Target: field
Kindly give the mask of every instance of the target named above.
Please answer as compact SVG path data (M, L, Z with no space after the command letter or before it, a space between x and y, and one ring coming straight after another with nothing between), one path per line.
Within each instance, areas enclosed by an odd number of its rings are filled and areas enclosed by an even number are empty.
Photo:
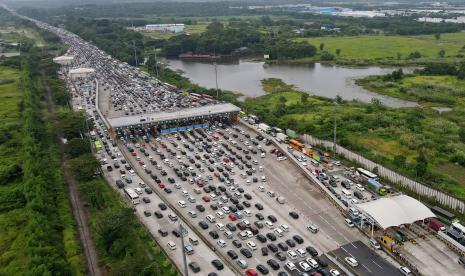
M356 83L371 91L381 94L406 100L417 101L423 106L465 106L465 80L461 80L454 76L446 75L436 76L414 75L408 75L397 81L385 81L381 76L369 76L365 78L357 80Z
M357 36L335 37L323 37L299 39L297 40L304 40L314 45L318 48L321 43L324 43L324 50L332 53L335 57L337 62L346 63L353 62L354 64L361 63L375 64L378 63L392 63L405 62L405 59L413 52L417 51L423 56L415 62L421 62L427 60L455 60L457 54L464 54L461 51L465 45L465 33L459 33L441 34L438 41L434 35L404 36L395 36L369 35ZM439 58L438 52L442 49L445 51L445 58ZM340 49L340 54L336 55L336 49Z
M23 37L30 39L34 42L36 46L41 47L45 45L45 43L39 33L31 29L27 28L16 28L11 27L7 28L0 28L0 39L10 42L17 42Z
M464 127L462 115L464 111L462 105L455 106L452 111L441 114L429 107L393 109L381 105L375 102L370 104L348 101L339 101L336 108L332 100L313 96L297 91L290 86L277 79L270 79L261 81L269 94L256 98L248 98L241 104L244 111L254 114L268 123L284 129L290 128L300 133L307 133L319 138L332 140L333 130L333 119L335 113L338 124L338 144L357 152L374 161L405 175L454 195L461 198L465 198L464 182L463 177L465 170L465 145L462 140L460 132ZM426 172L419 169L418 162L421 151L427 157ZM438 83L456 84L462 82L452 79L437 79ZM407 86L413 81L406 80ZM419 77L418 82L423 78ZM458 163L463 165L454 165Z

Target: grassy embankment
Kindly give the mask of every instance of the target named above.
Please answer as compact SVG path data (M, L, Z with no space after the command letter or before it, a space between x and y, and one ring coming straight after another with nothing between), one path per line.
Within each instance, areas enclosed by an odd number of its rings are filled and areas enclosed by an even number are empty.
M297 40L304 40L314 45L318 48L320 44L324 44L323 51L319 50L319 54L313 58L296 60L292 62L299 63L303 63L316 61L320 61L322 52L326 51L330 53L334 56L334 60L329 62L351 66L364 65L409 65L422 64L428 62L452 62L459 61L465 53L464 49L465 43L465 33L453 33L441 34L439 40L433 35L404 36L394 35L390 36L378 35L344 36L336 37L298 38ZM422 57L418 58L409 58L409 55L414 52L419 52ZM444 57L438 56L441 50L445 51ZM337 49L341 49L338 56Z
M410 108L394 109L388 108L376 102L369 104L354 102L340 101L336 109L338 125L338 143L361 154L374 161L378 162L403 174L463 199L465 198L465 167L456 164L452 161L452 157L465 152L465 145L460 139L458 132L463 123L463 116L465 112L462 108L442 115L430 108ZM332 140L334 103L329 99L318 97L310 96L298 91L276 79L263 80L264 90L270 93L261 97L246 99L242 106L245 111L255 114L270 124L295 130L299 133L307 133L320 138ZM427 171L423 172L418 166L418 158L421 151L427 157Z

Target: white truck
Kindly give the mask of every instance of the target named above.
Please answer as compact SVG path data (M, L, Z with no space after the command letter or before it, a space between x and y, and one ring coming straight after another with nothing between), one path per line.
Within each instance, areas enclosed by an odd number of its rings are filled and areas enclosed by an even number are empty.
M277 133L276 136L276 140L277 138L278 142L285 142L287 139L287 135L283 133Z
M260 123L258 126L259 129L265 132L269 131L270 130L270 126L264 123Z

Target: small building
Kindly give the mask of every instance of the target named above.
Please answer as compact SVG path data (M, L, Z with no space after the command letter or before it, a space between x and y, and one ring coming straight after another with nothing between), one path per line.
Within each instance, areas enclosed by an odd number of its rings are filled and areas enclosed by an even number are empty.
M69 65L73 62L74 58L73 56L59 56L54 58L53 57L53 61L58 64L63 65Z
M184 31L184 29L185 25L183 24L150 24L145 26L145 30L148 31L155 31L164 32L179 33Z
M69 74L72 79L81 78L82 78L86 77L95 72L95 69L91 68L77 68L75 69L71 69L69 70Z

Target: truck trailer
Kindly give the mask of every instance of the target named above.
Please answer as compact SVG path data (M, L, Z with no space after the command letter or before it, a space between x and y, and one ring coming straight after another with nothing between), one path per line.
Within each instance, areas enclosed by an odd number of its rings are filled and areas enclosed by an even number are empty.
M260 123L258 126L259 129L265 132L268 132L271 128L270 126L264 123Z

